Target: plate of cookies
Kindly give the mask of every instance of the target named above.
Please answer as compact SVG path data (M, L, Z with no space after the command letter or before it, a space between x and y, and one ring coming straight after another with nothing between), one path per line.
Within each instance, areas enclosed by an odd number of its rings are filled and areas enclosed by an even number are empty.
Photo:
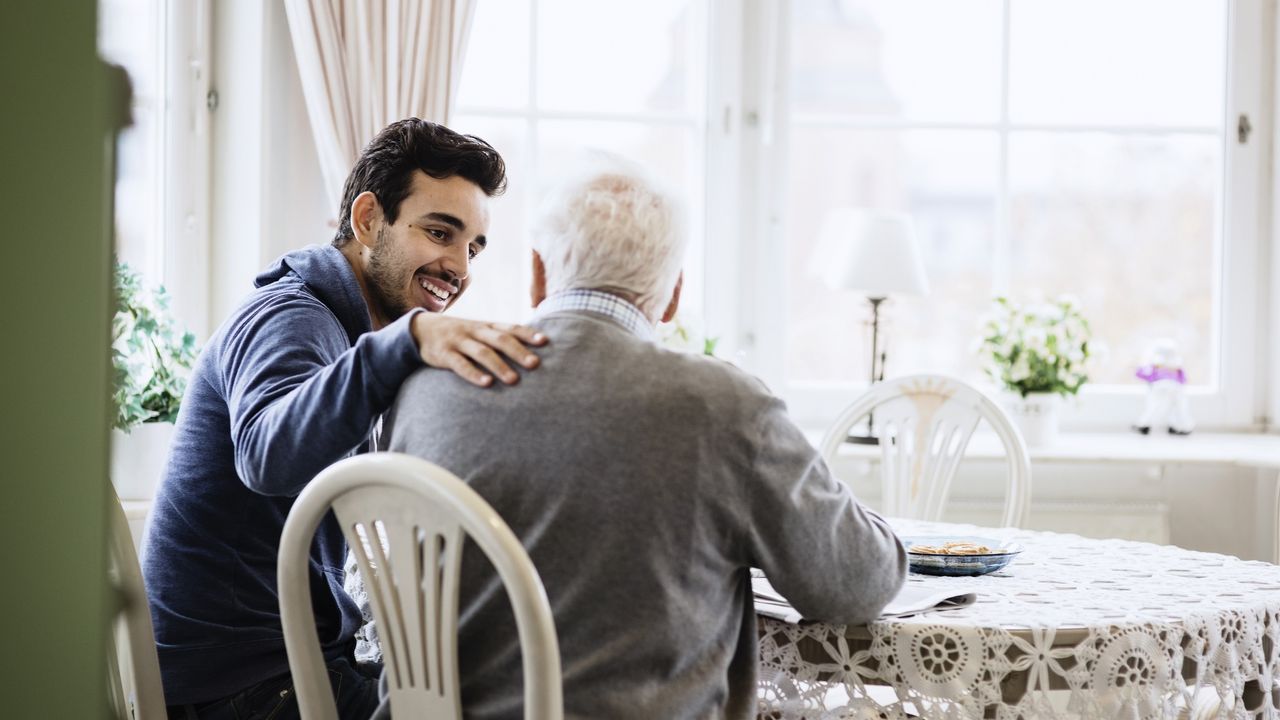
M901 538L907 550L910 571L921 574L949 576L973 576L986 574L1005 568L1023 549L1017 544L991 538L970 536L913 536Z

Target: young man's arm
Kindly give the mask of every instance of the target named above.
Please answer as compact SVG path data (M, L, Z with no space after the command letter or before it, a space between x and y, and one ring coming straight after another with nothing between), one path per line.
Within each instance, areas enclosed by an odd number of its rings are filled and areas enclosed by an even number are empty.
M538 342L530 328L495 326L468 320L424 318L425 312L411 312L381 330L363 335L349 348L345 331L327 308L314 299L301 295L273 303L269 311L246 315L228 334L222 366L229 410L237 474L249 488L267 495L295 496L322 469L356 450L368 437L375 419L390 405L405 378L425 362L448 367L476 384L489 384L473 361L510 383L518 376L505 365L495 366L496 348L530 368L538 363L520 341Z
M454 318L418 310L411 322L410 329L424 363L433 367L451 370L473 384L484 387L493 383L492 376L496 376L505 384L517 383L519 376L504 360L502 354L527 369L534 369L539 363L539 358L527 349L526 345L544 345L547 337L537 331L526 326Z
M898 591L906 577L907 557L900 542L884 519L861 505L846 485L833 476L822 458L789 419L781 402L773 398L759 416L754 439L753 485L746 488L749 519L748 543L755 565L765 571L772 585L807 619L856 625L873 620Z

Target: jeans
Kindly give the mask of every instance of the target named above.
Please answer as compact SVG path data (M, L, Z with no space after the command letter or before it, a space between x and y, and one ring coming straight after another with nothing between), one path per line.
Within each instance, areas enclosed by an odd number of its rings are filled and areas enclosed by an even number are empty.
M287 673L248 687L229 697L197 705L169 706L168 711L170 720L301 720L300 713L291 676ZM339 658L326 664L341 720L368 720L379 704L378 683L382 668L380 664L357 664L349 658Z

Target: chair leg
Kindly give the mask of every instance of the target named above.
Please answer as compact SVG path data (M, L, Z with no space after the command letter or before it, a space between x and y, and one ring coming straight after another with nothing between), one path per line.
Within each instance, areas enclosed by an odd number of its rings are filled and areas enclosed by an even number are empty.
M1208 688L1203 692L1197 693L1191 707L1181 710L1180 717L1184 712L1187 720L1211 720L1217 717L1222 705L1222 701L1214 688Z

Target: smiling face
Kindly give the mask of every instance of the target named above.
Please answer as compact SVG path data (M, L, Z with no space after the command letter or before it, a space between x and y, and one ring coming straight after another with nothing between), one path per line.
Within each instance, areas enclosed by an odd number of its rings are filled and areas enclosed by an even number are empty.
M431 312L442 312L454 303L470 284L470 263L486 247L489 221L489 199L478 185L458 175L438 180L419 171L414 173L409 193L402 202L395 223L388 223L374 200L357 198L353 212L353 224L363 271L362 283L376 328L384 326L415 307L421 307Z

